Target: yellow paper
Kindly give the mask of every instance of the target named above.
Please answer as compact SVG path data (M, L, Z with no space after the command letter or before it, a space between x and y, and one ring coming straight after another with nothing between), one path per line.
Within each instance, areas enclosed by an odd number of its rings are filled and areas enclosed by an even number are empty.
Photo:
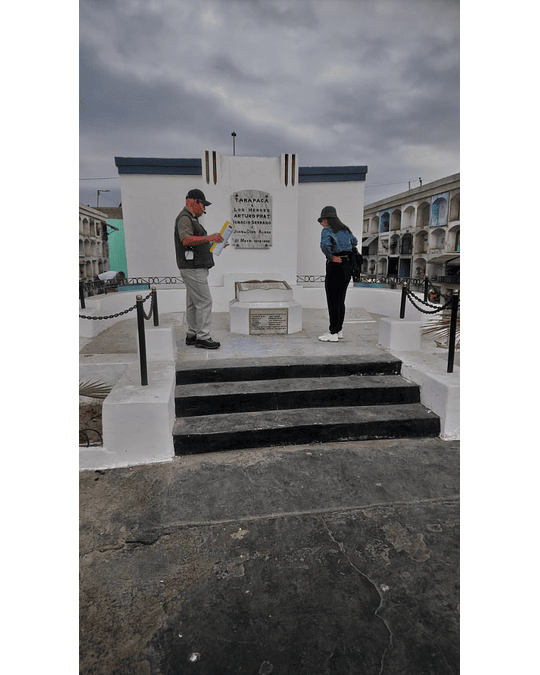
M223 238L223 242L215 243L210 247L210 251L216 255L220 255L220 254L228 240L234 228L234 225L228 221L226 221L221 229L220 233Z

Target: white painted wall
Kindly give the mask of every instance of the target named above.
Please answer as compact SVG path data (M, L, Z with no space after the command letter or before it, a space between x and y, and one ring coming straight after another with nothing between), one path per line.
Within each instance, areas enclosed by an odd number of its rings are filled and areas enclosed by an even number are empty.
M210 272L209 282L211 286L222 286L224 274L230 272L251 274L255 278L267 278L265 272L270 271L292 284L296 284L298 197L298 186L282 186L280 178L280 158L239 157L218 155L219 177L217 185L207 185L202 176L120 175L127 257L129 276L178 275L174 248L173 231L175 218L185 205L185 196L191 188L200 188L212 204L200 221L209 233L219 231L225 222L232 219L230 195L235 191L247 189L264 190L272 195L272 247L268 249L236 249L232 246L227 247L220 256L215 256L216 265Z
M324 206L334 206L340 219L349 227L360 243L362 239L362 228L364 201L364 181L353 181L349 182L303 183L299 185L298 227L298 255L297 270L299 275L325 275L325 258L320 248L320 235L322 227L317 221Z
M317 219L323 206L335 205L339 216L360 240L364 202L364 181L297 184L285 184L283 177L283 162L281 157L271 158L228 156L217 153L218 185L206 184L203 153L203 176L132 175L120 174L128 271L129 276L178 276L174 247L173 232L175 218L185 205L185 195L192 188L200 188L212 204L200 220L209 233L219 231L226 220L232 220L230 196L234 191L250 189L262 190L272 195L272 247L268 249L239 249L229 246L215 260L216 264L210 273L209 280L210 286L223 286L225 274L238 274L240 278L276 278L287 281L291 286L296 285L297 274L325 274L325 261L320 248L320 226Z
M198 176L130 175L120 174L126 253L129 276L178 276L173 235L175 218L185 205L185 196L190 189L195 188L204 189L202 178Z
M215 266L211 271L209 282L211 286L222 286L224 275L230 273L247 274L252 278L260 279L275 278L286 281L291 285L296 284L297 239L296 232L298 213L298 188L292 186L284 187L281 178L281 162L279 157L273 158L242 157L220 155L220 177L217 185L206 185L202 188L208 200L212 202L203 221L208 232L219 231L226 220L232 220L231 205L231 196L234 191L253 189L268 192L272 197L272 246L267 249L241 249L230 246L225 249L220 256L215 256Z

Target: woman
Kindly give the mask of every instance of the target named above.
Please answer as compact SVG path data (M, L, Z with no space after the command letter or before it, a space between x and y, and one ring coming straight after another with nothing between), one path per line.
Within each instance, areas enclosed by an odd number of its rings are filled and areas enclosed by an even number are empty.
M351 270L349 262L349 254L358 243L356 238L351 231L338 217L335 207L327 206L322 209L318 222L323 226L321 234L321 249L326 257L326 269L325 286L329 318L329 331L317 338L322 341L336 342L343 337L342 328L345 315L345 299L347 290L351 277Z

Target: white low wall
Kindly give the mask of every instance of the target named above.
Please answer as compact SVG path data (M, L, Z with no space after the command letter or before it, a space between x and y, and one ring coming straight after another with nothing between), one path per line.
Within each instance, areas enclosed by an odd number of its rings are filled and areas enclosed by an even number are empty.
M460 376L459 367L455 367L453 373L446 373L446 361L437 355L418 352L397 352L396 356L402 360L401 372L404 377L420 386L420 395L421 403L440 417L441 427L440 437L444 440L459 440L460 436Z
M351 285L347 291L346 306L350 308L363 308L367 312L399 319L401 303L401 290L358 287ZM326 297L324 287L303 287L303 308L308 309L315 309L326 308ZM429 316L417 310L408 300L404 317L408 320L420 321L424 324ZM420 297L419 293L414 294Z
M404 320L384 317L379 322L379 346L387 350L402 361L401 373L405 378L419 385L421 403L440 417L441 427L440 437L444 440L458 440L460 436L460 378L459 367L455 366L453 373L447 373L447 353L436 354L421 351L421 321Z
M102 414L103 426L103 447L79 447L79 466L81 470L113 468L171 460L174 456L172 431L175 419L174 400L175 377L176 377L174 362L148 362L148 385L141 386L139 362L128 366L125 372L104 401Z
M172 327L150 327L146 331L147 365L147 385L141 385L141 373L139 355L136 361L124 366L125 370L103 403L102 415L103 437L103 447L79 447L79 465L81 470L112 468L172 460L174 456L172 432L175 419L175 406L174 395L176 380L176 370L175 366L176 348Z

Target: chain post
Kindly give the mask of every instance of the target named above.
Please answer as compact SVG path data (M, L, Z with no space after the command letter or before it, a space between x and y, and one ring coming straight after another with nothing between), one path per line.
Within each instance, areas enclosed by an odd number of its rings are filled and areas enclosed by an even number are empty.
M450 328L447 373L453 373L456 334L457 322L457 317L459 302L459 291L454 289L452 296L452 298Z
M153 323L155 327L160 325L159 324L158 308L157 293L156 286L152 286L151 289L152 295L152 299L151 303L153 307Z
M85 309L86 308L85 303L84 291L84 287L82 282L79 282L79 297L81 305L81 309Z
M148 385L147 364L146 347L144 321L145 319L144 313L142 295L137 295L136 298L137 317L139 346L140 367L141 375L141 385L144 386Z
M405 312L407 296L407 282L404 282L402 286L401 302L400 315L400 319L403 319L405 316Z
M429 284L429 279L427 275L425 276L424 285L424 302L427 302L428 300Z

